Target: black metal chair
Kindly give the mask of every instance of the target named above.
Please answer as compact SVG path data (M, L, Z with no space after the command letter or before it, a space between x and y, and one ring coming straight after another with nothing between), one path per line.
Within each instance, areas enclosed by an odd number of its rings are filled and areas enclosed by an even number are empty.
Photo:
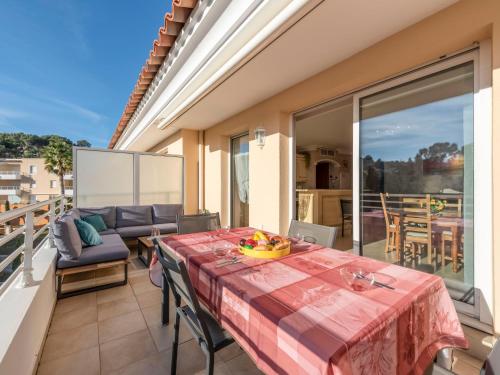
M344 237L344 232L345 224L346 222L350 222L352 226L353 214L353 205L352 200L341 199L340 201L342 218L342 237Z
M297 238L298 237L302 237L304 241L319 244L326 247L333 248L335 244L337 229L336 227L330 227L321 225L302 222L296 220L292 220L289 227L288 236Z
M214 370L215 352L233 343L234 339L225 331L220 326L214 317L201 307L193 287L189 278L185 263L161 245L159 241L155 238L153 240L158 258L163 268L163 272L173 294L176 308L171 364L171 374L176 375L178 345L180 322L181 317L187 324L188 328L204 353L206 357L206 371L208 375L212 375ZM181 298L186 304L181 306Z
M219 213L214 213L212 214L186 215L177 215L177 220L178 234L184 234L209 231L220 229L220 218Z

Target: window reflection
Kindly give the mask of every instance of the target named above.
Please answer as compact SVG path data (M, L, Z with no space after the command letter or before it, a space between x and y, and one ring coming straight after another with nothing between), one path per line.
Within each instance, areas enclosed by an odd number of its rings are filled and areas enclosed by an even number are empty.
M453 298L474 304L473 281L473 98L474 85L473 62L463 65L360 99L361 201L362 251L364 255L438 274L444 277Z

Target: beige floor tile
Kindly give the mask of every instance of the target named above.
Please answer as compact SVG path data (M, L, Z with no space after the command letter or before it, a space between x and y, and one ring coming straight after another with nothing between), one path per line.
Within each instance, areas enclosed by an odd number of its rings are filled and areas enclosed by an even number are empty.
M147 327L143 317L142 313L138 310L101 321L98 323L99 331L99 342L102 343L118 338L146 329Z
M59 332L66 330L72 329L86 325L97 321L97 307L95 304L80 308L67 313L59 313L53 317L49 331L49 334Z
M173 339L175 316L173 310L170 311L170 322L167 326L161 325L161 305L154 305L156 306L151 306L142 310L147 325L158 351L162 351L171 348ZM185 342L193 338L185 323L181 321L179 336L179 343Z
M98 321L101 321L133 311L139 310L139 306L134 295L116 300L103 303L97 305L98 309Z
M197 343L193 340L192 340L179 345L177 361L177 375L200 375L205 374L206 368L206 358ZM219 375L228 375L230 374L229 370L224 362L215 358L214 374ZM171 357L171 351L169 350L165 352Z
M223 361L226 362L240 355L245 353L239 346L236 342L220 350L215 355Z
M475 367L479 369L481 368L484 362L485 361L479 360L479 359L472 356L466 351L460 350L458 349L453 351L453 356L455 360L466 362L474 367Z
M170 351L165 351L167 352L158 353L133 363L109 374L112 375L163 375L168 374L170 370L170 361L171 355Z
M102 374L104 375L151 356L158 353L147 329L142 330L124 337L101 344L100 349Z
M56 307L54 311L54 315L64 314L69 312L91 306L96 304L96 293L92 292L77 296L61 299L57 301Z
M142 311L145 319L148 326L157 324L161 324L161 305L162 304L158 303L157 304L149 306L149 307L142 308ZM173 305L170 306L169 317L172 323L175 316L175 313L173 307Z
M100 370L99 347L93 347L50 361L44 363L39 366L37 374L40 375L100 375Z
M45 343L41 360L42 363L59 358L63 356L77 352L91 347L98 346L98 332L97 323L93 323L79 327L59 332L60 333L49 334Z
M157 290L159 288L154 285L151 282L148 275L138 277L136 281L134 282L131 281L131 285L135 295L137 295Z
M154 290L144 293L137 295L137 301L141 309L143 309L161 303L162 299L162 292L160 288L156 288L156 290Z
M97 292L97 304L99 304L117 300L120 299L129 297L133 295L133 292L129 284L125 285L104 290Z
M263 374L256 366L254 363L246 353L243 354L234 358L229 361L225 362L228 369L232 374L250 375L259 375Z

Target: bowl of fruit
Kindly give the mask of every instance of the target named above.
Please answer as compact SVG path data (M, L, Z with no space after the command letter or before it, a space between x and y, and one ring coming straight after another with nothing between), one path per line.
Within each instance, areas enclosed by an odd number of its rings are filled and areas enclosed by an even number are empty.
M280 236L274 236L270 237L261 231L256 231L249 239L241 239L239 245L240 252L245 255L256 258L263 258L268 259L279 258L288 255L290 252L290 241L287 239Z

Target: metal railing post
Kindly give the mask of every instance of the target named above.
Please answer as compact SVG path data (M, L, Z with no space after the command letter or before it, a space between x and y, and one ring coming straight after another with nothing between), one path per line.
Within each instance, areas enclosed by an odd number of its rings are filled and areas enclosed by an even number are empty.
M55 206L55 202L51 202L49 208L49 243L51 248L55 247L54 236L53 229L55 222L55 210L56 210Z
M24 255L23 271L22 282L22 287L26 287L31 285L33 281L33 277L32 273L33 269L32 267L33 247L34 216L33 211L27 211L25 217L25 236L24 240L25 244Z

